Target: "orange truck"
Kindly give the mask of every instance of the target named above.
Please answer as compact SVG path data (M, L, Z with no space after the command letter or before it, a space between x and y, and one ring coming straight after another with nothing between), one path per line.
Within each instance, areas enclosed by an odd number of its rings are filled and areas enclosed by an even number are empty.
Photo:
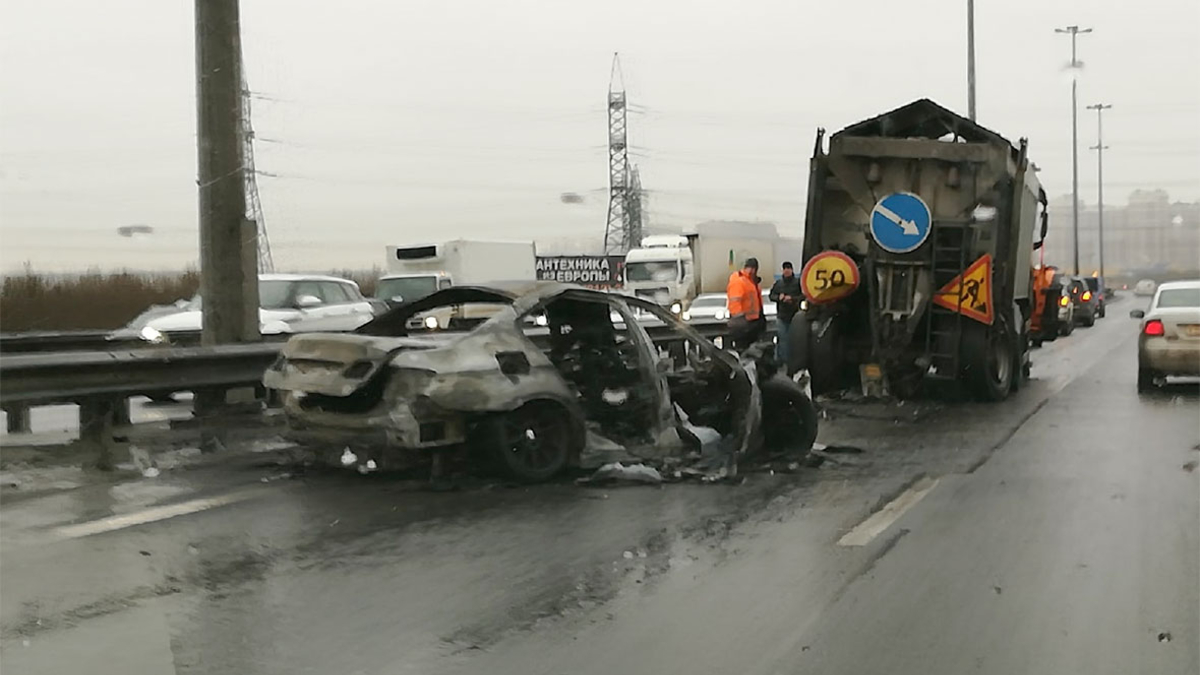
M1031 343L1037 347L1043 342L1056 340L1062 328L1060 320L1060 306L1064 301L1069 304L1070 300L1063 292L1063 288L1058 279L1056 268L1043 266L1033 270L1032 289L1033 310L1031 316L1029 333Z

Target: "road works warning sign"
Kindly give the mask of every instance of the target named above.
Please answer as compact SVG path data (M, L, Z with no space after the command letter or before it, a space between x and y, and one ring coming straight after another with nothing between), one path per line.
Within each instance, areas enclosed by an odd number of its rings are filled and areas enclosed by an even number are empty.
M825 251L811 258L803 268L800 277L802 291L810 302L819 304L832 302L847 296L857 288L860 282L858 267L851 258L845 254L837 251Z
M993 324L994 316L991 281L992 273L992 260L990 254L984 254L959 275L939 290L933 298L933 302L940 306L962 314L967 317L989 325Z

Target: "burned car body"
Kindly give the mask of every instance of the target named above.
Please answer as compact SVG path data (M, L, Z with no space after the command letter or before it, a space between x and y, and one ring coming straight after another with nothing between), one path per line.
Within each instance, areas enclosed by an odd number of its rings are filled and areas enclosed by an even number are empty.
M291 437L331 459L341 456L346 464L370 462L379 467L408 466L444 453L480 460L524 481L545 480L567 466L589 466L622 459L660 460L698 446L695 429L716 430L723 454L732 459L761 445L761 396L755 364L724 352L659 307L634 298L550 282L523 282L486 287L452 287L394 309L350 334L309 334L293 336L263 379L266 387L280 391ZM463 331L412 332L410 318L436 308L478 303L495 307L491 317ZM794 396L799 388L779 375L773 387ZM815 420L799 435L815 434Z

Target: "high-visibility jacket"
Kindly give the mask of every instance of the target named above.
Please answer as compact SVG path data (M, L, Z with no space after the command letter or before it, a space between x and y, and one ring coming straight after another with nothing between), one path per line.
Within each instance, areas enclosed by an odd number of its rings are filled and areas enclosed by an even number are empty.
M754 278L747 275L741 269L731 274L727 287L727 307L731 318L743 313L748 321L758 320L762 315L763 308L761 288Z

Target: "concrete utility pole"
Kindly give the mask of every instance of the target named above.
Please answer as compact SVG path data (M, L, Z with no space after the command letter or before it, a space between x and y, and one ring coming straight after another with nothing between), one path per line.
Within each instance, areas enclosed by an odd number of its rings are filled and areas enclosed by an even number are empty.
M1078 35L1092 32L1091 28L1081 29L1076 24L1055 30L1056 33L1067 34L1071 35L1071 61L1068 67L1072 69L1072 167L1073 201L1072 208L1073 254L1074 272L1077 276L1080 272L1079 253L1079 200L1078 177L1078 145L1077 122L1077 94L1078 70L1083 64L1077 59L1076 40Z
M257 233L255 224L247 219L244 185L244 159L242 155L242 97L238 0L195 0L199 219L202 311L202 343L206 345L259 341L257 265Z
M975 72L975 42L974 19L974 0L967 0L967 51L968 103L968 116L971 121L976 121L976 95Z
M1113 108L1111 104L1097 103L1086 107L1091 110L1097 110L1097 144L1091 148L1097 151L1098 199L1098 233L1099 255L1099 273L1102 278L1105 274L1104 253L1103 217L1104 202L1103 197L1103 151L1108 147L1103 144L1102 123L1102 114L1104 110Z

